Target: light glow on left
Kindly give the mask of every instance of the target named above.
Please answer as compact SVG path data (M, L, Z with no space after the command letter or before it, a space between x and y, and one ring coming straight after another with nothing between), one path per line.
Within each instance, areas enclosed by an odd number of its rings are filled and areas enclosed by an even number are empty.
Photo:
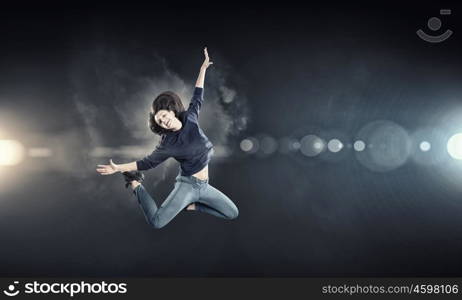
M0 140L0 165L7 166L11 166L19 164L23 159L24 157L24 149L23 145L19 142L14 140Z
M462 160L462 133L460 133L453 135L449 140L447 146L448 153L455 159L460 160Z

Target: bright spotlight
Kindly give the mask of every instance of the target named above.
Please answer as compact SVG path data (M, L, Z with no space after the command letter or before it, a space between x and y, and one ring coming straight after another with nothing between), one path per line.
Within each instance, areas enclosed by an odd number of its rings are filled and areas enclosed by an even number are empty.
M447 146L448 153L455 159L462 160L462 133L460 133L453 135L449 140Z
M15 165L20 163L23 159L24 153L24 148L21 143L18 142L13 140L0 140L0 165L9 166Z
M245 139L241 141L240 146L242 151L247 152L251 151L254 146L252 141L249 139Z
M336 139L333 139L329 141L327 146L329 150L330 151L334 153L338 152L343 148L343 144L340 140Z
M240 143L240 147L242 151L247 153L252 154L256 153L260 148L260 143L256 138L252 137L250 137L243 139Z
M358 141L355 141L353 146L355 150L356 151L360 152L365 150L366 146L364 142L360 140L356 140Z
M315 135L307 135L301 139L300 145L300 149L303 154L307 156L313 157L321 153L325 148L325 144L323 140L317 136Z
M431 148L431 144L429 142L425 141L421 142L419 146L420 150L424 152L428 152Z

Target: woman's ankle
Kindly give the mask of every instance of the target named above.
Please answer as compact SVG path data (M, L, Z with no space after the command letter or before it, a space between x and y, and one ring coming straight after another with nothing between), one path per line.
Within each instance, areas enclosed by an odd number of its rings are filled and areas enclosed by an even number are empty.
M141 185L141 183L135 180L131 182L130 185L133 190L140 185Z

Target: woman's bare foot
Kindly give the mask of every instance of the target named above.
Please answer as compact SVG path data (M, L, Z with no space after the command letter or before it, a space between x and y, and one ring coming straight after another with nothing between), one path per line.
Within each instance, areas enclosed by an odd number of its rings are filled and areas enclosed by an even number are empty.
M187 206L187 210L195 210L195 203L193 203Z

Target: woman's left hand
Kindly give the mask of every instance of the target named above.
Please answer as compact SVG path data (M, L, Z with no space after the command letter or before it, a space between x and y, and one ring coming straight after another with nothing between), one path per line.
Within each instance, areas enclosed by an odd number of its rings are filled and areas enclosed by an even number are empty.
M204 49L204 53L205 57L204 61L201 67L201 69L206 69L211 65L214 63L210 61L209 58L206 46Z

